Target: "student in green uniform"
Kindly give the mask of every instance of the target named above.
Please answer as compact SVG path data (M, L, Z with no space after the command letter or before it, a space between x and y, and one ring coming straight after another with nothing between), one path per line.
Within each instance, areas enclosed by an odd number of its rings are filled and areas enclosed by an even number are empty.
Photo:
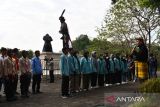
M98 59L98 85L99 87L103 87L104 85L104 79L105 69L106 71L105 66L105 61L102 54L101 53Z
M115 69L114 60L114 56L115 55L111 54L109 60L109 67L110 65L109 70L110 76L109 74L110 83L113 84L115 83Z
M91 54L91 65L92 69L91 78L91 88L96 88L97 82L97 72L98 68L97 55L96 51L93 51Z
M83 89L84 91L88 91L89 89L90 80L91 68L91 61L89 57L89 52L88 51L84 51L83 56L81 59L80 64L81 71L82 73L83 85Z
M68 56L67 57L68 53L68 49L67 48L63 48L62 51L63 52L60 58L60 67L62 78L61 90L62 94L62 98L65 98L69 97L69 73L70 75L69 71Z

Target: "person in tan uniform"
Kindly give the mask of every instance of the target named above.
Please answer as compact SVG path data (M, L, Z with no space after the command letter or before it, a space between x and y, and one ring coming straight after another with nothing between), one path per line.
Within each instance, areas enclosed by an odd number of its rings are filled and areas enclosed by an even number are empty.
M14 60L15 64L15 79L14 77L15 81L14 79L14 85L13 86L15 94L19 94L17 91L18 80L19 66L19 60L18 56L19 50L16 48L15 47L12 51L13 54L12 59Z
M6 100L9 101L13 101L17 99L15 95L15 93L13 88L14 86L15 74L16 70L15 72L16 67L15 69L15 63L13 59L12 58L12 50L10 49L6 51L8 52L7 53L8 57L4 59L4 74L5 88Z
M1 72L0 75L0 92L2 88L2 85L6 85L4 83L4 76L3 78L4 74L3 76L4 70L4 59L7 58L7 49L3 47L1 49L1 54L0 58L1 66L0 64L1 68L0 66L1 71L0 72Z
M3 62L4 61L0 60L0 92L1 90L2 83L3 75Z
M31 75L31 63L29 59L27 57L27 53L24 49L22 52L22 56L19 60L19 67L21 75L20 76L20 80L21 86L20 84L21 92L21 97L25 98L29 97L29 96L28 92L30 83Z

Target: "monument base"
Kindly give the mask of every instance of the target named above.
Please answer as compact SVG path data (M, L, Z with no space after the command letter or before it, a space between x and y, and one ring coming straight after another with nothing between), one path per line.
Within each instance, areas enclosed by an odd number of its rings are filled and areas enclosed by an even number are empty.
M46 52L45 52L42 52L40 55L40 57L42 65L43 71L43 75L49 75L49 61L50 63L49 59L52 58L53 58L54 64L54 74L59 74L59 65L60 57L61 53ZM47 61L45 59L46 57Z

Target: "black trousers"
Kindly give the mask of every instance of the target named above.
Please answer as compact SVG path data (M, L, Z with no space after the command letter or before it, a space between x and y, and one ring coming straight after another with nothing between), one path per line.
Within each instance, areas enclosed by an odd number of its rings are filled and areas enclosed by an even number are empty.
M35 89L38 93L40 91L40 87L41 79L41 74L33 74L33 78L32 76L33 80L32 85L32 91L35 92Z
M104 74L98 74L98 86L104 86Z
M5 77L4 79L5 85L5 89L6 99L9 100L13 98L14 96L15 98L15 90L13 89L14 85L14 78L13 80L12 76L8 76L10 77Z
M93 72L92 74L91 72L91 86L94 87L96 86L97 82L97 72Z
M105 84L110 84L109 74L110 75L108 72L106 75L105 73Z
M61 87L62 96L69 95L69 76L64 76L63 74L62 78L62 82Z
M18 74L16 74L14 78L13 87L15 94L17 90L18 80Z
M116 74L114 73L110 73L109 78L111 84L115 84L116 83L116 79L114 78L116 78Z
M120 70L118 70L117 73L117 78L116 76L117 80L117 83L121 83L122 81L122 76L120 75L122 75Z
M50 70L49 73L50 78L50 82L54 82L54 70Z
M20 76L20 80L21 86L20 84L21 91L21 95L28 95L28 92L31 79L31 75L29 74L23 74Z
M1 92L2 84L2 78L0 76L0 90Z
M90 74L83 74L83 89L87 89L88 90L89 89L90 79Z

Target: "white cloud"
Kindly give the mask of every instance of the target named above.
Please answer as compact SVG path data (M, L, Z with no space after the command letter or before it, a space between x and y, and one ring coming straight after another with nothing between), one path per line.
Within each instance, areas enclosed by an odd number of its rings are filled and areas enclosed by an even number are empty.
M58 19L61 13L65 7L66 11L64 15L69 28L70 34L72 39L74 39L80 35L81 34L86 34L92 37L94 37L98 34L94 31L96 26L100 26L103 20L106 10L107 9L109 8L110 4L110 0L4 0L0 2L0 47L4 46L5 47L13 48L16 47L22 49L42 50L44 42L42 38L47 33L48 33L52 36L53 40L52 44L53 50L54 51L56 52L62 49L62 42L59 38L62 36L57 32L59 31L60 23Z

